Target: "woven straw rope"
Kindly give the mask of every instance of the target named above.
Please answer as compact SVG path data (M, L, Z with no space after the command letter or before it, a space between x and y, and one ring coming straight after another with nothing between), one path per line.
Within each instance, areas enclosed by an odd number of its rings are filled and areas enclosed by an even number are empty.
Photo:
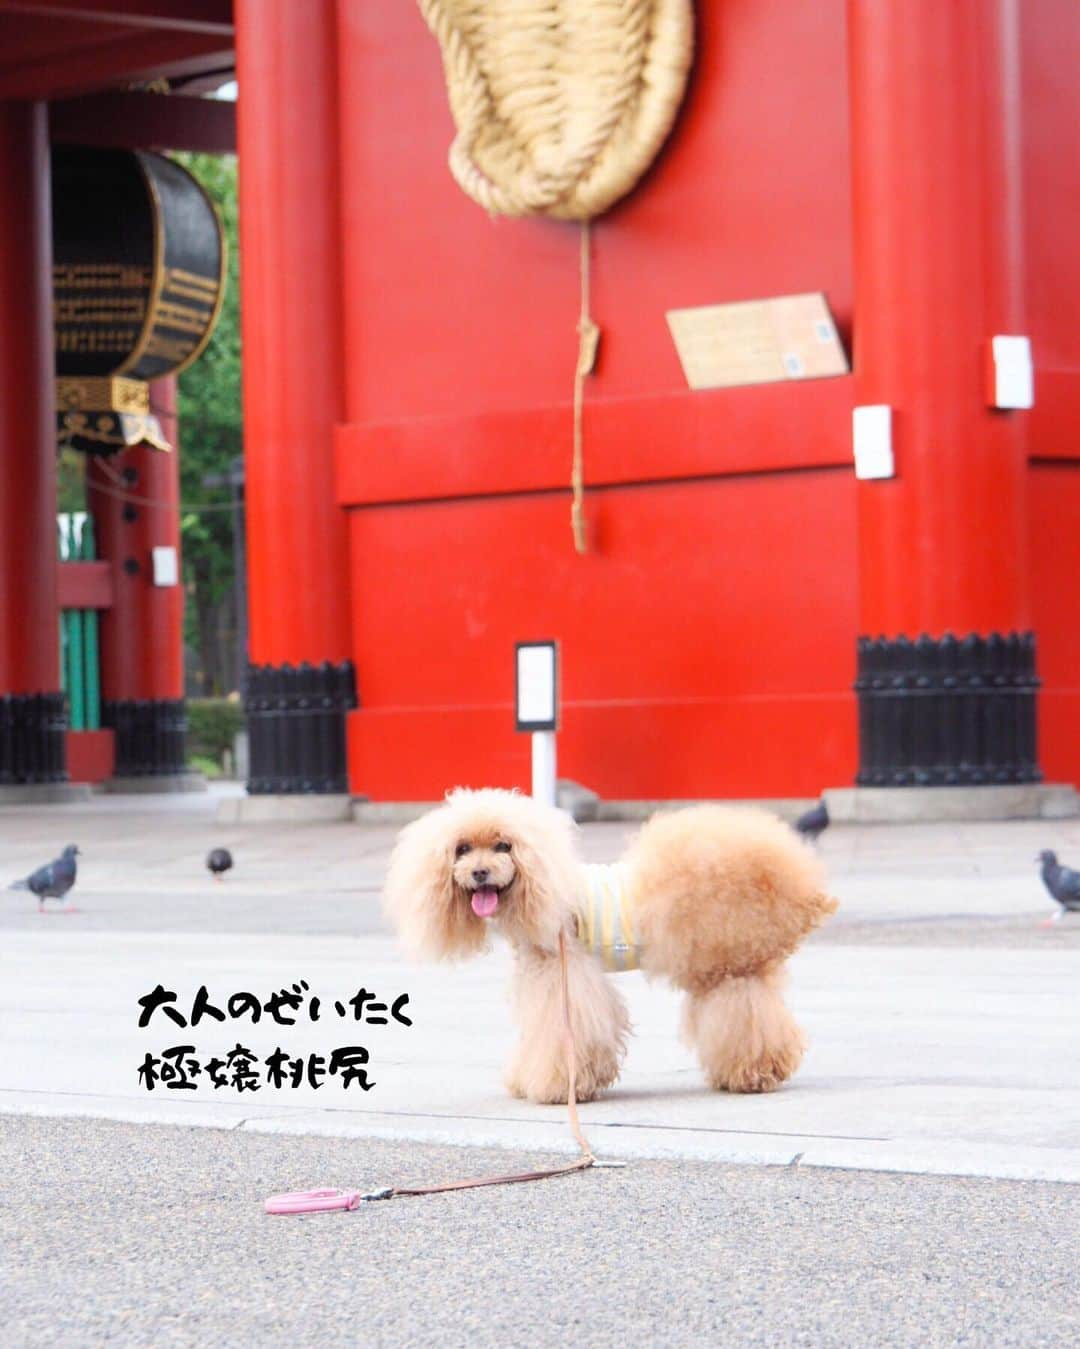
M582 221L600 214L634 186L654 158L671 127L683 94L694 48L692 0L418 0L421 12L440 45L457 134L450 152L450 169L465 192L490 212L511 215L543 214Z
M693 52L693 0L417 0L426 22L440 44L456 135L449 154L450 170L461 188L488 212L513 216L540 215L587 222L630 191L649 166L671 128L685 89ZM588 312L588 234L583 224L581 244L582 300L574 394L573 530L578 551L585 551L581 450L584 379L594 365L598 331Z

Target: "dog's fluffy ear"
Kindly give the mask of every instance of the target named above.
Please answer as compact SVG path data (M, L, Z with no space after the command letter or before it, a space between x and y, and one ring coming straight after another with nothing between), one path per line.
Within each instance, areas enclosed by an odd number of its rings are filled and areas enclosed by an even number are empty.
M529 944L549 951L558 950L558 932L570 923L580 871L575 854L575 827L570 816L562 811L539 804L527 797L516 798L508 813L507 830L511 838L517 877L517 893L507 921L517 928Z
M410 953L425 959L462 959L479 953L487 948L487 934L483 920L474 915L467 898L452 879L454 841L450 811L444 805L405 827L392 851L383 896L383 907Z

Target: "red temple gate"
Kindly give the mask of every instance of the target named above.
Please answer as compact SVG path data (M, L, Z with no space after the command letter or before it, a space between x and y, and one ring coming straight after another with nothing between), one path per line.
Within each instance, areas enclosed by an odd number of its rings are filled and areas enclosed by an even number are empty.
M1080 342L1063 297L1077 288L1080 259L1067 205L1080 125L1073 71L1080 16L1067 0L986 5L974 0L824 0L816 5L699 3L691 88L667 145L641 185L593 225L592 310L605 335L583 409L590 551L577 555L567 525L578 294L576 227L554 221L490 219L459 191L445 165L453 130L438 50L414 5L239 0L201 28L180 28L182 3L162 4L178 25L156 69L190 69L236 47L244 294L245 417L256 791L349 790L379 799L431 799L456 782L527 784L528 749L512 732L514 641L556 636L563 652L562 771L608 797L805 796L848 781L934 782L1080 778L1080 631L1070 615L1080 501ZM0 693L54 696L56 656L37 610L55 590L55 561L31 547L53 507L50 471L15 447L45 443L39 406L49 383L41 207L42 112L17 102L114 87L120 71L80 86L63 65L0 80L0 153L14 193L0 226L0 265L21 316L0 347L5 487L0 593L33 630L0 644ZM669 310L822 291L853 358L853 375L706 390L689 389L665 318ZM990 406L987 345L1001 334L1030 338L1035 402L1029 411ZM852 408L888 407L895 477L856 480L852 468ZM974 741L954 748L944 707L972 721ZM1039 750L1024 739L1037 671ZM959 683L948 635L968 639ZM895 693L926 695L897 721ZM320 717L319 750L300 732Z

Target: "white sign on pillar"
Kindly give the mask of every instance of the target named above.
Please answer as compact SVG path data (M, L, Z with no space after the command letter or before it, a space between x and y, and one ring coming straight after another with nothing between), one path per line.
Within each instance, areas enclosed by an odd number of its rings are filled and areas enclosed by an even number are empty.
M153 581L154 586L173 587L179 584L179 566L177 548L170 546L156 546L151 549Z
M895 476L895 467L892 438L892 408L888 405L876 404L859 406L853 408L853 446L856 478L863 480L888 479Z
M532 794L534 798L552 806L556 804L556 733L558 726L558 662L557 643L553 641L517 643L515 653L515 686L516 730L532 734Z
M994 335L990 343L991 365L988 401L991 406L1004 409L1031 409L1034 405L1034 376L1030 338L1020 335Z

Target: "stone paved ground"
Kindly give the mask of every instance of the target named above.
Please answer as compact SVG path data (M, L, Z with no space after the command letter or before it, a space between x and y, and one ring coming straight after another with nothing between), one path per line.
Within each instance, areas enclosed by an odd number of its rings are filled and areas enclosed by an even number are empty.
M382 924L376 899L394 830L346 825L216 826L212 796L110 800L38 810L0 809L0 887L75 840L84 850L73 914L39 916L29 895L0 888L0 1166L0 1310L9 1344L607 1344L630 1337L656 1344L1075 1344L1079 1195L1080 1173L1080 1062L1076 1037L1080 919L1044 925L1054 910L1038 882L1035 854L1047 845L1080 862L1080 822L832 828L821 843L841 912L794 960L790 998L813 1043L802 1071L783 1091L761 1099L711 1094L675 1036L678 1002L667 989L623 975L637 1034L619 1087L581 1112L594 1148L631 1165L542 1185L372 1206L352 1216L266 1219L258 1206L265 1193L317 1183L366 1185L524 1167L572 1148L561 1112L509 1100L499 1082L510 1039L502 953L463 967L419 969L404 962ZM330 1082L317 1091L145 1093L135 1065L174 1038L169 1023L138 1031L135 999L159 980L190 1000L196 988L274 990L304 977L329 1000L358 986L411 993L412 1029L363 1027L376 1085L367 1096ZM589 858L614 859L632 827L602 823L582 833ZM238 866L222 885L208 879L201 861L214 844L232 847ZM327 1024L288 1031L291 1053L326 1051ZM228 1049L238 1037L204 1024L196 1034L200 1053ZM253 1051L271 1048L262 1026L243 1031Z

